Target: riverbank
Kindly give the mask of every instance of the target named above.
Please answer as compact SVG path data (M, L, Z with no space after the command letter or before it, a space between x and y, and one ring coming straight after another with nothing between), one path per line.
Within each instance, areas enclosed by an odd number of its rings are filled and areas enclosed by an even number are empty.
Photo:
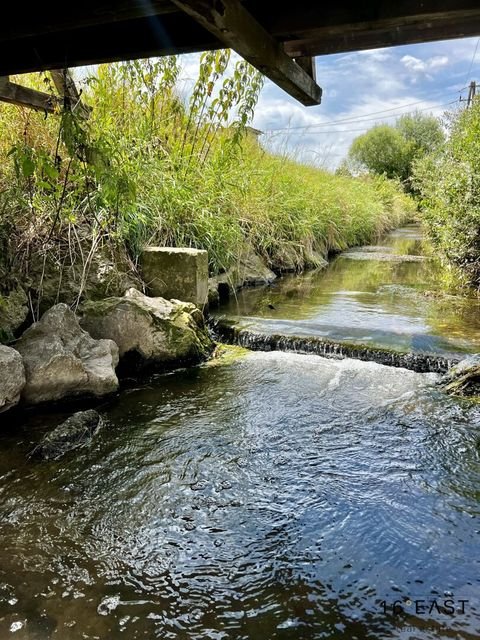
M0 342L9 342L52 305L63 302L75 309L85 300L122 295L130 286L145 290L138 268L139 255L146 246L194 247L208 251L210 276L237 286L247 263L255 262L268 272L300 271L323 264L328 253L367 243L415 216L416 204L393 182L379 178L355 178L340 176L269 153L230 111L231 126L213 121L211 111L192 101L188 106L179 101L172 74L166 91L157 91L166 81L166 70L158 67L143 74L129 64L103 65L81 96L92 108L88 122L68 113L46 117L33 111L25 122L22 111L12 105L0 104L0 155L5 159L0 168ZM145 76L152 84L152 95L145 92Z

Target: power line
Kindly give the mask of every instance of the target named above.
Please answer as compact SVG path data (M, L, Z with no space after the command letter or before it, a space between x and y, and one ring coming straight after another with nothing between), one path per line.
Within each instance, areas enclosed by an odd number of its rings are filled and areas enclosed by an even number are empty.
M378 117L371 118L366 116L384 113L393 110L393 108L382 111L369 114L355 118L350 118L309 125L272 129L264 129L264 133L297 130L303 129L307 131L315 127L325 126L328 124L344 123L353 124L373 121L377 121ZM459 101L455 100L442 104L429 106L424 108L397 114L397 113L385 116L382 116L382 119L391 118L397 118L401 116L423 111L430 111L455 104ZM317 131L311 131L311 134L324 133ZM418 104L426 101L421 101L413 104ZM337 134L342 131L336 130ZM403 108L407 106L412 106L410 105L404 105ZM336 132L333 129L331 133Z
M474 62L476 57L480 42L480 36L477 40L475 48L470 65L469 70L466 76L465 82L467 82L468 81L473 68Z

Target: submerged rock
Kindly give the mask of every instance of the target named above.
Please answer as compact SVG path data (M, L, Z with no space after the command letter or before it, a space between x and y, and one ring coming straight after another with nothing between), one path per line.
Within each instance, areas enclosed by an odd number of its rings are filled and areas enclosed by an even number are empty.
M102 421L98 412L94 410L87 410L78 412L74 414L65 421L43 437L41 441L29 455L46 460L54 460L59 458L69 451L76 449L88 443L102 425Z
M6 346L0 345L0 370L1 374L0 381L0 412L5 411L19 403L21 392L25 385L25 373L23 361L19 352L12 348Z
M66 304L58 304L47 311L39 321L26 330L15 346L23 357L26 375L26 384L23 390L22 397L27 403L34 404L62 399L67 397L85 395L102 396L117 390L118 381L115 371L118 361L118 347L112 340L95 340L81 328L75 315Z
M443 389L448 393L452 395L465 396L480 396L480 354L476 354L468 357L462 360L448 371L442 382Z
M210 353L213 347L213 343L205 327L202 314L194 304L160 298L153 298L146 296L135 289L129 289L123 298L115 297L96 302L88 302L83 305L81 324L94 338L108 338L115 341L119 348L120 357L130 354L136 354L144 364L177 364L200 361Z

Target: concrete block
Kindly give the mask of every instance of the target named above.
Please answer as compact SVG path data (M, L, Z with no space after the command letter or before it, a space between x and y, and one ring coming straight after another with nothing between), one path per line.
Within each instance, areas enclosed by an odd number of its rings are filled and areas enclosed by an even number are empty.
M206 304L208 299L208 251L190 248L156 247L146 247L140 257L140 264L143 278L151 296L169 299L175 299L193 303L200 307Z

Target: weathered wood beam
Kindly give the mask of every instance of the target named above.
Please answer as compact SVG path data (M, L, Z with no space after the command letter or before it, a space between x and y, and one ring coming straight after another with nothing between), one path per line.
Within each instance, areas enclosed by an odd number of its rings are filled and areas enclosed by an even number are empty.
M52 113L58 108L59 102L55 96L16 84L10 81L8 76L0 77L0 101L19 106L28 107L40 111Z
M6 43L0 42L0 75L17 74L123 60L194 52L221 48L223 44L191 18L179 11L178 13L152 17L145 17L44 35L34 36Z
M308 73L285 54L282 45L275 40L252 16L237 0L217 0L213 2L206 0L174 0L175 4L196 20L229 48L233 49L270 79L292 96L305 105L315 105L320 103L322 90Z
M49 71L55 86L60 96L64 101L64 105L75 111L87 119L90 114L91 109L82 102L80 93L77 88L74 80L69 70L67 69Z
M30 3L27 11L22 3L15 5L10 4L8 11L8 18L0 27L0 43L29 37L92 26L125 21L143 17L162 15L178 11L177 7L169 0L83 0L79 2L70 2L66 6L64 2L57 2L51 0L47 3Z
M420 20L416 18L406 18L400 22L396 20L386 20L371 24L358 23L335 27L313 29L302 38L290 40L284 44L287 54L296 58L300 56L314 56L383 47L411 44L480 35L480 7L466 17L463 15L433 16Z
M316 71L315 58L311 56L307 56L303 57L295 57L295 62L316 82Z

